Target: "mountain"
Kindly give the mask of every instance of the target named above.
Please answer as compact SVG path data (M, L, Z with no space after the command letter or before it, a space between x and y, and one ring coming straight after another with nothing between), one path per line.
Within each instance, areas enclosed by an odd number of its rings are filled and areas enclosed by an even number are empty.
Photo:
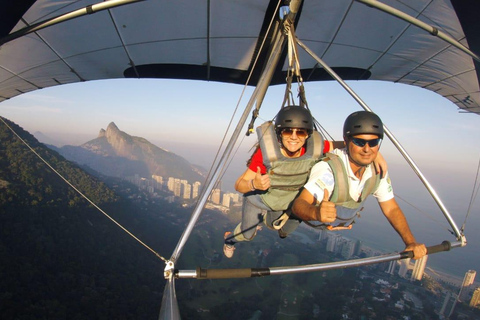
M162 272L165 263L140 245L78 194L47 166L46 162L63 176L111 217L140 239L164 255L172 251L182 231L182 227L190 213L187 209L156 199L156 206L140 201L142 207L120 195L132 186L113 178L116 191L39 142L30 134L5 118L0 124L0 311L1 319L157 319L165 281ZM175 221L182 221L182 226L175 226L166 217L167 212L175 212ZM36 154L31 151L18 137L27 142ZM135 199L146 199L142 194L137 193ZM40 160L36 153L46 161ZM14 129L15 135L8 127Z
M173 177L187 180L191 182L198 181L203 182L205 178L205 171L203 168L193 165L180 156L154 145L144 138L132 136L122 131L112 122L108 125L107 130L101 129L97 138L87 142L79 146L64 146L60 148L52 147L66 158L81 165L85 165L104 175L123 178L137 174L143 177L150 177L153 175L158 175L165 178L169 177Z
M61 146L62 145L61 142L55 139L54 139L47 135L39 131L36 131L33 135L37 140L45 144L53 145L57 146Z
M0 156L0 205L13 206L27 204L34 208L46 203L62 205L66 203L72 205L80 201L80 197L51 170L48 166L35 156L22 142L19 137L28 143L32 149L72 183L79 186L83 193L95 202L100 203L113 201L116 197L113 192L106 187L104 183L90 176L77 166L67 161L55 151L38 142L33 136L12 122L3 119L19 136L15 136L4 124L0 128L0 139L1 143Z

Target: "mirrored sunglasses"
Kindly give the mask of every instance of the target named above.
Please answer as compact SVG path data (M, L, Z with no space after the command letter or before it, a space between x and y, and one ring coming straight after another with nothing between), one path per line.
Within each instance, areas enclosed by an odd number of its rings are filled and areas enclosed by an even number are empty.
M382 139L379 138L375 139L367 140L359 138L352 138L351 140L353 144L357 145L355 146L364 147L368 142L368 144L371 148L375 147L380 144L380 143Z
M303 129L286 128L281 131L282 137L288 138L288 137L292 136L295 131L297 137L300 138L304 138L308 137L308 133L307 130Z

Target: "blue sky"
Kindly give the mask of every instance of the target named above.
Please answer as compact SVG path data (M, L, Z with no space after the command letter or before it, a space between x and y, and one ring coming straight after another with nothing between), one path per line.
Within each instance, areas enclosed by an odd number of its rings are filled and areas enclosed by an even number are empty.
M80 144L96 137L99 131L113 121L123 131L135 136L139 136L181 155L190 161L207 167L212 160L238 102L241 114L253 90L249 87L241 99L243 86L206 82L163 80L105 80L48 88L21 95L0 103L0 115L13 121L31 133L39 131L53 139L70 144ZM405 85L382 82L347 82L380 117L412 157L441 197L459 225L463 223L470 199L480 156L480 115L459 113L455 105L446 99L427 90ZM347 115L361 107L335 82L318 82L305 84L307 100L314 116L335 139L341 140L343 121ZM384 141L381 150L387 159L396 193L416 206L443 221L441 214L431 201L421 185L389 141ZM469 245L454 256L477 255L474 265L464 267L480 270L480 236L475 235L471 223L478 227L480 206L478 198L474 205L466 232ZM244 140L224 180L224 189L233 191L233 181L244 169L245 162L249 155L249 148L257 141L254 135ZM276 86L269 89L256 124L272 118L280 108L284 94L285 86ZM437 223L424 222L417 210L408 209L399 201L404 211L412 211L407 217L413 226L415 234L432 234L430 238L426 235L425 243L433 238L435 231L422 231L425 224L432 224L434 230ZM373 221L364 226L375 225ZM447 233L445 239L452 240Z

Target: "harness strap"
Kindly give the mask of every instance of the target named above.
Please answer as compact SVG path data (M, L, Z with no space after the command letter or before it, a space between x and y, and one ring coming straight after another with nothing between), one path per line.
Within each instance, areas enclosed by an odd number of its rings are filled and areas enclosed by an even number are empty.
M334 177L335 184L334 185L334 189L330 198L330 201L336 203L343 203L347 201L349 196L348 183L348 179L345 168L343 163L337 155L331 153L327 153L325 158L322 159L322 161L326 161L330 166L332 170Z
M268 121L257 127L258 141L262 150L262 154L264 158L264 165L267 158L268 160L267 164L271 164L280 159L285 158L281 153L277 139L277 136L275 132L274 126L272 121ZM311 152L313 159L318 159L322 156L323 152L323 148L324 142L323 138L318 131L314 130L306 142L305 146L307 155ZM270 166L266 164L267 168Z
M334 189L329 201L340 204L345 202L350 199L349 190L349 185L348 180L347 171L343 163L340 158L336 155L331 153L327 153L325 158L322 159L322 161L326 161L331 167L335 182ZM376 170L372 170L372 176L366 181L361 195L357 202L363 202L369 194L370 195L375 190L376 190L380 182L380 176L376 174Z
M280 156L277 139L274 128L273 121L267 121L255 129L257 130L258 140L260 144L260 148L262 149L262 154L264 158L264 164L265 162L265 156L268 160L268 163L272 163L278 160ZM266 152L263 150L269 150Z

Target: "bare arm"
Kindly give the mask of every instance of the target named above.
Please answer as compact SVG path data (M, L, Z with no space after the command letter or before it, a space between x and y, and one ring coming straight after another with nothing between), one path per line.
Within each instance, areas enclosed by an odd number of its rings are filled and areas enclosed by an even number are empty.
M335 221L336 217L336 212L335 203L328 201L329 197L328 190L324 189L324 197L321 202L319 206L316 206L317 200L307 189L303 189L300 194L295 200L292 209L293 213L301 219L305 221L312 221L316 220L321 222L328 223Z
M375 160L374 159L374 163L375 169L377 174L382 174L381 178L384 178L386 173L388 169L387 163L383 156L379 151Z
M267 190L270 186L270 180L268 174L261 175L259 167L257 172L252 171L251 169L247 169L236 181L235 186L236 191L243 193L247 193L256 190Z
M341 141L329 141L331 146L331 149L327 151L329 151L329 152L333 150L334 149L340 149L345 147L345 143L342 139Z
M412 233L410 229L407 221L402 211L394 198L387 201L379 203L382 211L389 222L402 239L406 246L405 251L413 251L414 255L413 259L419 259L426 254L426 248L424 244L417 243L415 238Z

